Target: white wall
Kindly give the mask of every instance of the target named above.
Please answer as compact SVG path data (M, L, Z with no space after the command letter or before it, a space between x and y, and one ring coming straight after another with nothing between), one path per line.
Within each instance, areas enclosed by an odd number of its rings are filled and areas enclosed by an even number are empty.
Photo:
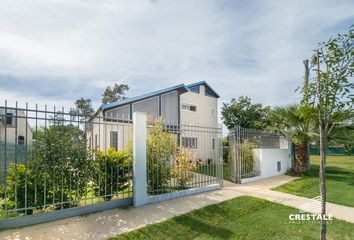
M204 92L205 88L203 84L202 86L201 84L199 93L187 92L180 95L180 105L184 104L188 104L197 106L197 111L195 112L190 111L181 109L181 123L197 124L198 125L202 124L208 126L218 126L218 119L217 114L218 110L217 105L218 107L218 99L214 97L205 96ZM214 109L214 115L212 115L212 109Z
M291 152L290 148L288 149L253 149L254 159L261 173L260 176L250 178L242 179L241 182L243 183L252 182L257 180L285 174L291 167ZM277 162L281 162L281 170L277 172Z

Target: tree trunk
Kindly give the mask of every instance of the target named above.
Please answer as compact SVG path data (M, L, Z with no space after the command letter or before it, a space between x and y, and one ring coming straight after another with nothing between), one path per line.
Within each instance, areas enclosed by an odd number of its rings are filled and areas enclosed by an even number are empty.
M304 142L301 142L296 145L295 165L295 171L297 174L301 174L307 170L308 160L308 144L305 140Z
M325 173L326 161L326 142L327 142L325 125L321 119L320 122L320 168L319 172L320 178L320 193L322 201L321 206L321 213L322 217L321 224L321 236L320 240L326 240L326 220L323 219L326 213L326 177Z

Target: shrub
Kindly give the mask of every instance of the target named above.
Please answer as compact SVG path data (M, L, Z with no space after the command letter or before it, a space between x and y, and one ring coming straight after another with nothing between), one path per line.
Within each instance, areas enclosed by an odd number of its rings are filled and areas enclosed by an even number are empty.
M177 144L176 137L172 134L168 133L164 128L164 124L162 119L157 119L153 124L148 127L147 146L147 158L148 180L148 192L154 194L163 192L166 188L170 179L170 164L176 154L177 148Z
M187 189L187 183L191 180L193 179L194 173L192 173L196 170L196 166L192 161L192 157L190 152L189 149L184 148L180 148L176 156L175 163L172 167L171 172L172 177L176 178L180 187L183 189Z
M248 140L245 140L244 142L240 144L241 152L242 150L243 162L241 163L242 165L242 174L248 175L253 174L254 174L254 159L253 152L254 144Z
M113 148L109 148L106 153L102 151L96 151L94 163L95 163L96 176L94 180L95 186L94 190L108 202L115 194L125 189L130 186L129 178L129 174L131 174L132 166L132 155L128 151L124 150L117 151Z

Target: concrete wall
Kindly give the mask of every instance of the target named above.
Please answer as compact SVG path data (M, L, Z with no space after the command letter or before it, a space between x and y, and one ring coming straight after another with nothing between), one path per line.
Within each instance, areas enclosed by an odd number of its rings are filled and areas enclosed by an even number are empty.
M254 158L256 165L259 169L261 173L260 176L249 178L241 179L242 183L252 182L257 180L271 177L285 174L291 167L291 149L290 148L286 149L253 149ZM280 171L278 171L277 166L278 161L281 165Z

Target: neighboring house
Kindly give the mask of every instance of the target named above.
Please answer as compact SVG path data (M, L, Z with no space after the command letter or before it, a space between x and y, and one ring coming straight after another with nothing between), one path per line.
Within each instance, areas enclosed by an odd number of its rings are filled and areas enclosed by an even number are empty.
M21 110L8 109L0 108L0 142L4 144L6 139L6 144L11 145L11 144L15 145L16 143L20 146L29 145L32 143L32 131L30 127L26 118L25 112Z
M131 127L132 115L134 111L146 112L150 120L160 117L164 119L166 125L178 128L177 139L182 146L190 148L195 154L196 158L206 161L209 159L213 160L213 153L217 150L219 138L218 109L218 100L219 96L207 82L203 81L188 85L182 84L152 92L139 96L122 100L110 104L102 105L90 122L93 123L87 133L88 137L88 145L92 148L97 148L103 150L112 147L119 150L125 148L131 137ZM120 124L113 124L115 119L120 119Z
M19 163L23 163L26 158L26 146L28 150L32 142L32 131L26 119L25 111L17 110L17 116L16 114L16 110L10 109L0 108L0 172L0 179L2 182L5 175L4 168L6 159L6 166L8 166L12 163L16 162ZM6 158L4 157L6 152Z

